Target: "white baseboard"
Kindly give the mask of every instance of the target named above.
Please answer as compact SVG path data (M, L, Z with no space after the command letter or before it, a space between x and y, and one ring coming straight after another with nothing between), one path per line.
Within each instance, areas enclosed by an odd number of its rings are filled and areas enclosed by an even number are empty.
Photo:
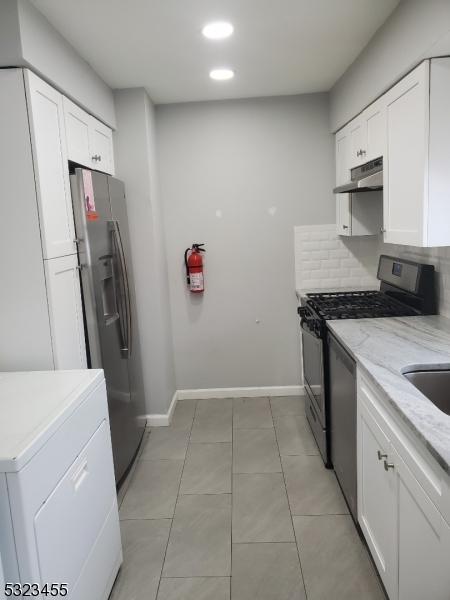
M259 387L214 388L204 389L192 389L178 390L178 400L189 399L227 398L246 397L267 397L303 395L305 394L304 386L298 385L293 386L281 386Z
M172 418L177 402L179 398L178 391L175 391L170 405L167 413L163 414L149 414L146 416L147 420L147 425L151 427L167 426L170 425Z
M166 426L170 425L174 411L178 401L188 399L230 398L249 397L271 397L284 396L305 395L304 385L297 385L295 386L248 387L193 389L177 390L174 394L168 411L164 414L146 414L147 424L150 427Z

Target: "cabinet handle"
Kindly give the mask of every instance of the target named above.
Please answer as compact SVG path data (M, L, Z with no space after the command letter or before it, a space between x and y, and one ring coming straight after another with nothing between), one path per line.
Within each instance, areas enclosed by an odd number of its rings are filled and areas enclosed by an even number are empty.
M347 229L350 227L346 225L341 226L344 228L342 229Z
M382 454L380 450L377 451L378 460L386 459L387 458L387 454Z
M386 232L386 229L382 227L381 229L380 227L380 233L382 233L382 234Z
M96 154L97 155L94 155L91 157L93 161L101 161L101 156Z
M385 459L384 462L384 467L385 471L388 471L390 469L394 469L395 467L396 466L392 463L388 463Z

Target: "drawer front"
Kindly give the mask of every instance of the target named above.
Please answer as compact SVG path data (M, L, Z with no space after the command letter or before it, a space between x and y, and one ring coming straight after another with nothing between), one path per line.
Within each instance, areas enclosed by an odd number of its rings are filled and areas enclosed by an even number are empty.
M42 582L63 582L68 584L70 590L78 578L84 563L92 548L102 528L115 497L115 482L111 457L110 440L108 423L104 421L36 515L34 525Z

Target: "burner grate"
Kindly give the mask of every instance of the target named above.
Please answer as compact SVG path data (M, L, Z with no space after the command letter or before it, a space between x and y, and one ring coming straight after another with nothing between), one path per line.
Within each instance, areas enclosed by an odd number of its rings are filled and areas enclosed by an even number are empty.
M325 320L390 317L401 316L412 316L417 314L414 310L391 298L382 292L376 291L359 291L355 292L346 292L324 293L308 294L308 301L312 305L318 316Z

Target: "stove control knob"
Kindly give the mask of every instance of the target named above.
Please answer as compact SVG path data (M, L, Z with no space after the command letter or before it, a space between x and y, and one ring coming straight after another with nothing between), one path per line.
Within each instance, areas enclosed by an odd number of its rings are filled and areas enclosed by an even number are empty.
M309 313L308 308L304 306L300 306L299 308L298 306L298 313L301 318L305 318Z

